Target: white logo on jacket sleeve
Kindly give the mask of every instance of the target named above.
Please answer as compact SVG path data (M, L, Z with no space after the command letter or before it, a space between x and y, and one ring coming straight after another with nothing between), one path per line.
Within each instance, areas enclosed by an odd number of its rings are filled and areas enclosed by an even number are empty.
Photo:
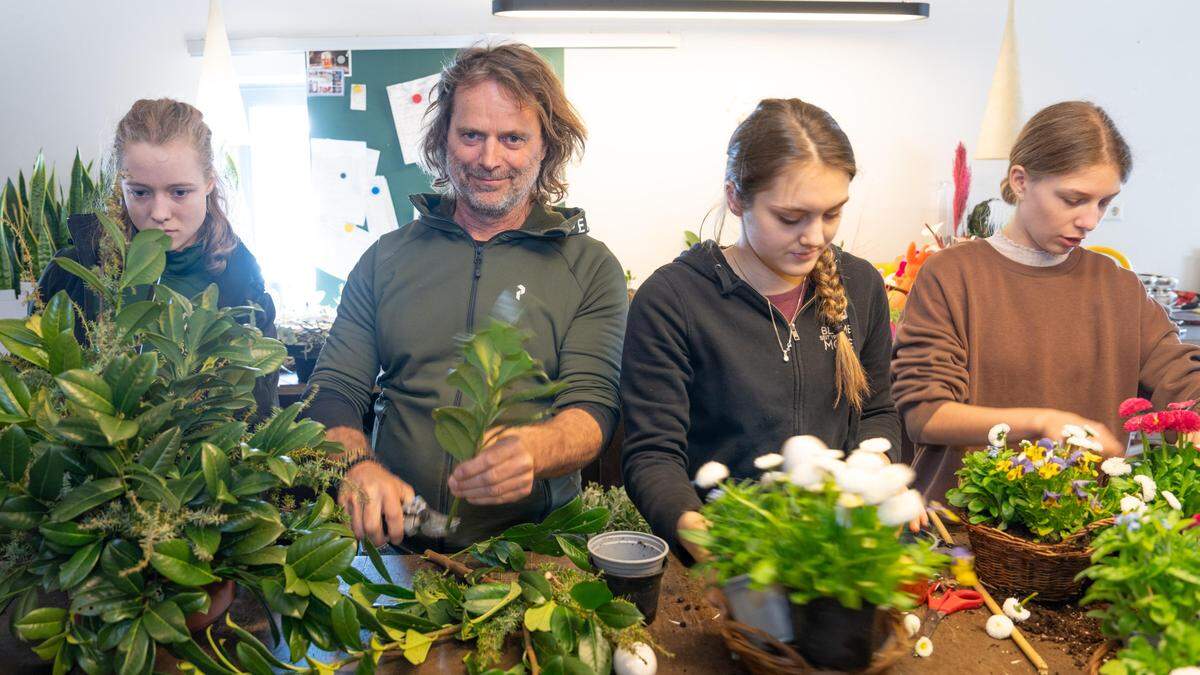
M515 299L519 301L526 291L526 287L522 284L518 284L517 291L515 295Z

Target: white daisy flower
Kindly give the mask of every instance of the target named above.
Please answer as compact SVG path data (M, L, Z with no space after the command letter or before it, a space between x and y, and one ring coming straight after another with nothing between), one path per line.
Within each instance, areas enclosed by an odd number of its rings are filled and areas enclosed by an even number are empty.
M920 629L921 625L921 621L919 617L912 613L905 613L903 620L904 626L909 637L915 636Z
M1142 513L1146 508L1146 504L1140 499L1133 495L1127 495L1120 500L1120 508L1122 513Z
M997 448L1003 447L1006 442L1007 436L1011 431L1011 426L1005 423L1000 423L993 426L988 433L988 437L990 445Z
M850 454L845 461L846 467L852 469L875 470L889 464L885 454L861 449Z
M1182 510L1182 506L1179 500L1172 492L1163 490L1161 494L1168 504L1173 510L1180 511Z
M923 657L929 657L933 651L933 643L929 637L920 637L916 643L914 651L917 656Z
M1062 429L1061 436L1065 438L1080 437L1089 437L1088 431L1082 426L1071 424L1066 424Z
M784 459L782 455L777 453L769 453L755 458L754 463L755 467L761 470L772 470L782 466Z
M1096 438L1085 436L1073 436L1067 439L1066 444L1070 446L1074 446L1083 449L1096 453L1101 453L1103 450L1103 446Z
M795 485L810 489L819 489L825 479L825 473L813 464L802 464L790 470L788 473L789 480Z
M1087 436L1093 438L1098 437L1098 432L1094 428L1087 424L1081 426Z
M847 509L860 507L865 503L859 495L847 492L843 492L839 497L837 505Z
M784 460L784 469L790 471L802 464L822 459L839 459L845 455L842 451L827 448L821 440L813 435L790 437L784 444L781 450Z
M1100 467L1103 472L1110 476L1121 476L1131 473L1132 468L1123 457L1110 457L1102 462Z
M699 487L704 488L711 488L721 481L727 478L730 474L728 467L721 463L714 461L710 461L701 466L696 475L693 482Z
M922 496L918 491L909 489L882 502L878 508L878 518L883 525L894 526L909 522L919 517L924 508Z
M1018 598L1008 597L1003 604L1003 610L1004 614L1015 622L1021 622L1027 619L1031 616L1031 612L1026 608L1021 606Z
M1151 477L1144 475L1137 475L1132 478L1141 488L1142 498L1143 502L1149 502L1153 500L1157 494L1157 486L1155 482Z
M764 484L772 484L782 482L787 482L789 479L789 473L778 471L768 471L763 474L760 481Z
M1000 614L990 616L986 623L986 631L991 638L1000 639L1005 639L1011 636L1014 628L1013 621L1007 616Z
M915 476L914 472L909 466L902 464L891 464L871 473L871 477L864 489L859 493L867 504L878 504L889 498L904 492Z
M1169 671L1168 675L1200 675L1200 667L1194 666L1187 666L1183 667L1177 668Z
M886 453L892 448L892 444L887 438L877 437L864 440L860 444L858 450L861 451L875 453Z

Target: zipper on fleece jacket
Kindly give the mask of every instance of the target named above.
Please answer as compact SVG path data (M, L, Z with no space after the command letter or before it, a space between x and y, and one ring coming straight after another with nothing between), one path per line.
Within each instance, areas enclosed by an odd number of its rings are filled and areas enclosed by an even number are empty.
M479 282L482 272L483 251L485 244L472 240L471 241L474 248L473 268L471 286L465 323L467 334L473 332L474 326L474 318ZM449 491L443 488L451 472L453 459L448 453L444 453L442 478L439 483L438 510L444 513L449 511L450 503ZM462 404L462 391L456 391L453 402L454 407ZM444 545L444 537L438 539L439 548Z
M765 300L769 310L771 321L775 322L775 315L778 314L788 326L789 335L792 339L792 348L789 354L792 367L794 387L793 422L793 436L800 434L803 422L801 413L802 409L801 401L802 387L802 351L799 345L799 335L794 323L790 323L786 317L764 296L746 282L746 285L750 290ZM817 295L813 294L809 299L802 304L796 314L797 320L811 304L815 301Z

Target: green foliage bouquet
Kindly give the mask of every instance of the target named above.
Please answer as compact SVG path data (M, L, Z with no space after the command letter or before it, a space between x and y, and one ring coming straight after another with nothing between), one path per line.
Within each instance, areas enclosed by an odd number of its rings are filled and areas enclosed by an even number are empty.
M0 605L12 605L15 631L61 674L76 667L88 673L147 673L153 670L159 645L206 673L259 672L265 648L253 638L237 647L238 669L226 654L203 652L188 629L186 616L210 610L210 589L232 580L282 615L283 634L299 659L312 642L330 649L346 645L335 636L331 615L344 599L338 592L338 576L349 569L356 545L328 496L299 508L281 508L269 498L283 488L304 483L321 489L336 477L326 459L322 426L312 421L296 422L299 405L280 412L256 429L247 428L255 379L280 367L285 349L253 327L251 307L218 309L215 285L190 300L162 286L153 286L146 300L136 300L140 290L154 284L164 268L169 238L159 231L140 232L127 244L113 220L100 216L107 234L105 264L90 269L61 258L56 262L85 281L105 302L101 316L86 326L91 340L86 347L75 339L76 312L64 291L50 299L41 313L24 320L0 320L0 340L12 355L0 367ZM64 603L43 605L44 593L65 592Z

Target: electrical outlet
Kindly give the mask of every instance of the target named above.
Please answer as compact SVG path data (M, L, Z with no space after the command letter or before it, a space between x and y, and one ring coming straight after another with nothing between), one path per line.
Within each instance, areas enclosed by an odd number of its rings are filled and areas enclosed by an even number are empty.
M1122 221L1125 215L1123 202L1114 201L1109 204L1105 217L1105 220L1110 221Z

